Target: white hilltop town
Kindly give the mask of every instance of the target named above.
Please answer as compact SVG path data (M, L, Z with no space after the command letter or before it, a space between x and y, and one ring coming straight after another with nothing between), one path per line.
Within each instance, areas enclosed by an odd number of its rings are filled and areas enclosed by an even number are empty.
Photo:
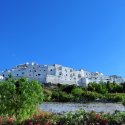
M107 83L108 81L110 82L121 83L125 82L125 78L123 78L119 76L115 75L109 76L99 72L91 72L83 69L77 70L74 69L69 67L63 66L58 64L48 65L43 65L32 62L33 63L27 63L19 65L18 65L12 69L3 71L0 75L0 79L3 80L9 77L9 76L11 73L13 77L18 78L26 77L32 80L34 79L39 81L42 83L46 83L59 84L57 83L63 84L67 84L71 85L74 84L80 86L87 87L90 82L94 82L98 83L103 82Z

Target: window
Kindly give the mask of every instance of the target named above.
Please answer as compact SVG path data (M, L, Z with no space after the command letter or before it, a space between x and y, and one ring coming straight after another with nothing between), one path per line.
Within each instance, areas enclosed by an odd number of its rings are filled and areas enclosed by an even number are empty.
M36 72L36 70L33 71Z
M38 74L38 76L41 76L41 74Z
M16 75L19 76L19 74Z
M5 76L3 73L3 78Z
M21 73L24 74L24 72Z
M30 71L31 73L31 70Z
M70 77L72 77L72 74L70 74Z
M52 70L53 69L49 70L52 71Z
M44 71L46 71L45 69Z
M57 68L60 70L62 70L62 67Z
M67 77L67 74L66 75Z

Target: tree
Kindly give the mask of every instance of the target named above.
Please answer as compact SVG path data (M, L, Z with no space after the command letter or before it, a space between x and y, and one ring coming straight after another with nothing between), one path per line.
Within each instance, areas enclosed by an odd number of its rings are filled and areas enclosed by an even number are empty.
M82 88L74 88L71 93L75 96L78 97L80 97L81 96L83 92Z
M61 90L67 93L71 93L74 88L75 90L76 86L77 85L72 84L74 85L66 85L62 87L65 87Z
M15 117L17 122L20 122L31 117L32 117L33 114L37 112L37 107L43 100L43 91L41 85L37 82L39 81L30 81L27 79L22 78L18 80L9 79L5 81L0 82L0 116L3 115L7 115L12 117L13 116Z
M94 82L92 83L90 83L88 87L89 92L90 91L94 91L98 93L104 94L108 93L108 91L106 87L105 83L100 83L98 84Z

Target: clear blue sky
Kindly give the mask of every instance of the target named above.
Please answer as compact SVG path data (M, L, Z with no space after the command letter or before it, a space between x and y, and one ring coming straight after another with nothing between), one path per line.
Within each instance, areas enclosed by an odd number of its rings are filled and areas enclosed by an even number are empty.
M6 69L22 63L34 61L41 64L52 64L56 63L72 67L78 69L83 68L87 69L91 71L100 71L106 74L115 74L120 75L125 77L125 13L125 0L0 0L0 57L1 55L0 64L0 70Z

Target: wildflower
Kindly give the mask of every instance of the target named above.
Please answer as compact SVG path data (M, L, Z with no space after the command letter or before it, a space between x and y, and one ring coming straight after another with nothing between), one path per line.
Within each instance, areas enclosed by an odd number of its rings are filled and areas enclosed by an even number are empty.
M103 125L107 125L108 124L108 120L107 119L103 119L105 120L102 120L100 124Z
M9 118L8 121L9 123L13 123L14 121L14 119L13 118Z
M30 121L29 120L28 125L33 125L33 123L34 122Z
M38 118L37 117L36 113L35 115L33 115L34 118Z
M41 114L41 117L44 118L46 116L43 114Z
M49 121L45 122L47 123L44 123L44 125L50 125Z
M40 125L40 123L36 123L33 125Z
M3 119L0 115L0 124L2 124Z
M101 118L100 114L96 114L95 118L98 120Z

